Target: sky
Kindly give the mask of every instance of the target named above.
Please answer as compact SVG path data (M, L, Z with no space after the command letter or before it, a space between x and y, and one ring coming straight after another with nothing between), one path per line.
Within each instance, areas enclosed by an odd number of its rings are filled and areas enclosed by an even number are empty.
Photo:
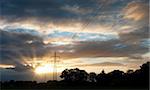
M140 65L150 60L150 54L149 49L150 45L149 32L149 0L0 0L0 56L0 67L1 79L2 81L9 80L37 80L42 81L44 76L38 75L35 71L40 67L48 65L52 69L53 67L53 58L55 51L60 58L57 58L57 64L58 78L60 73L60 72L67 68L77 68L86 70L88 72L93 72L100 73L103 69L107 72L118 69L125 72L129 69L138 69ZM52 78L52 70L47 75L46 81L47 80Z

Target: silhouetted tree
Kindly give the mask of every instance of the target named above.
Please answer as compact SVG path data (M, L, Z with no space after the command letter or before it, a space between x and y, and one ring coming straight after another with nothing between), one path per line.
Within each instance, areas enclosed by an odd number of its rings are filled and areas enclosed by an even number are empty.
M88 76L89 82L96 82L96 73L95 72L91 72L90 74L89 72L89 78Z
M104 86L108 85L109 81L108 75L106 74L104 70L103 69L101 73L97 75L96 79L98 84L102 85L100 86Z
M63 78L64 78L65 82L66 81L78 82L76 81L80 82L87 81L88 73L84 70L80 70L77 68L73 69L68 69L70 70L66 69L61 73L60 77Z
M125 73L130 74L131 74L135 71L132 70L129 70Z
M135 71L133 74L134 78L134 81L136 85L139 85L145 87L147 86L148 88L149 84L149 68L150 62L146 62L148 63L144 63L141 67L140 65L140 69Z
M115 70L113 71L109 73L108 72L108 77L111 83L109 84L114 85L120 85L123 78L123 76L124 72L119 70Z

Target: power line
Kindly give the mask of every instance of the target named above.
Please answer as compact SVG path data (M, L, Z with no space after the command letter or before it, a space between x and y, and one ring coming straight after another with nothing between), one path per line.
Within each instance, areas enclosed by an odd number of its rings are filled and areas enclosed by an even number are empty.
M103 3L98 0L99 1L98 6L101 6L97 8L93 13L93 15L91 15L91 19L92 18L96 17L101 9L106 5L107 5L107 2L109 1L105 0L102 2L105 4L100 4ZM82 25L82 29L79 31L82 31L90 24L92 23L90 21L86 21L88 22ZM76 38L76 37L78 33L73 34L70 38L72 39ZM62 41L65 42L69 42L67 41ZM61 40L60 39L60 41L61 41Z
M94 14L94 16L93 14L91 18L93 18L97 16L99 11L104 7L105 4L106 6L106 2L108 1L105 0L104 3L104 4L103 4L97 9L96 10ZM83 24L83 28L80 30L82 31L90 24L92 23L89 21L87 23ZM71 38L72 39L76 37L78 33L76 33L72 35ZM98 4L99 5L101 2L98 3Z

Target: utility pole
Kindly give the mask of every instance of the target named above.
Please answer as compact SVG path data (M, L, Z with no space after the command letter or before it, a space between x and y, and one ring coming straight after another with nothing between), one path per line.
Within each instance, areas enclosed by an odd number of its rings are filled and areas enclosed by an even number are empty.
M54 52L54 56L51 56L54 58L53 65L53 80L57 80L57 61L58 63L57 58L61 58L60 57L59 55L58 57L56 52Z

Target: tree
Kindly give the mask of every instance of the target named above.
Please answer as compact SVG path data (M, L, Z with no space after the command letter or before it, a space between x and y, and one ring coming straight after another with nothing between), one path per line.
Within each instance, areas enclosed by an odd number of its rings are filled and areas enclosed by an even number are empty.
M108 85L109 81L108 74L107 75L103 69L101 73L97 75L96 80L99 85L104 86Z
M70 70L66 69L63 71L62 72L60 76L62 78L64 78L64 80L69 81L70 79L69 75L69 71Z
M73 69L68 69L70 70L66 69L61 73L60 77L63 78L64 78L65 81L78 82L80 82L87 81L88 73L84 70L80 70L77 68Z
M89 72L89 77L88 78L90 82L96 82L96 73L95 72L91 72L90 74Z
M150 71L149 70L150 62L146 62L148 63L144 63L141 67L140 65L140 69L135 71L134 73L135 81L138 85L145 87L145 86L149 86L149 73Z
M109 73L108 74L108 78L109 78L111 82L110 85L114 85L112 86L116 85L120 85L123 79L124 72L119 70L115 70Z
M129 70L128 69L127 74L131 74L135 71L132 70Z

